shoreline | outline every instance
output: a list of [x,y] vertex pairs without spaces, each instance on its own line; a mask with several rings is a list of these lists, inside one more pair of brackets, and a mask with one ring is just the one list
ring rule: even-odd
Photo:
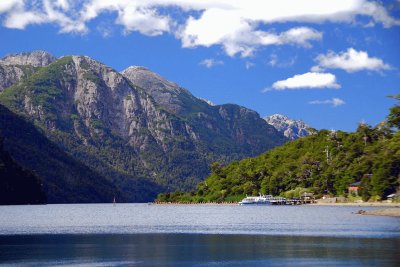
[[400,203],[393,203],[375,202],[364,202],[358,203],[354,202],[340,203],[320,203],[316,202],[318,203],[309,204],[307,205],[326,206],[355,206],[374,207],[395,207],[400,208]]
[[396,207],[392,208],[388,208],[375,210],[364,211],[366,210],[359,210],[357,213],[357,214],[364,215],[385,216],[396,217],[400,217],[400,208]]
[[[370,207],[385,207],[400,208],[400,203],[393,203],[371,202],[367,202],[357,203],[353,202],[343,203],[320,203],[316,202],[318,203],[303,204],[299,205],[281,205],[284,206],[305,206],[303,205],[312,206],[349,206]],[[215,202],[193,203],[175,202],[154,202],[150,204],[161,205],[239,205],[239,203],[237,202],[223,202],[221,203]],[[282,206],[280,205],[275,205],[278,206]]]

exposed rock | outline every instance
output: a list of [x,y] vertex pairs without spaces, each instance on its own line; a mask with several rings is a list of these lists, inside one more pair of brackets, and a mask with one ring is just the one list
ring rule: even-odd
[[33,52],[21,53],[11,54],[6,56],[2,59],[0,61],[1,64],[8,65],[30,65],[34,67],[41,67],[46,66],[55,61],[57,58],[45,51],[38,50]]
[[9,87],[17,83],[24,78],[28,77],[40,68],[48,65],[56,60],[54,56],[47,52],[43,51],[36,51],[29,53],[21,53],[8,55],[1,59],[0,60],[0,92]]
[[275,115],[268,116],[264,118],[267,123],[275,127],[278,131],[282,133],[288,138],[292,140],[294,140],[311,134],[307,128],[309,128],[309,126],[304,122],[300,120],[294,120],[290,119],[286,116],[278,114],[273,114]]
[[[134,84],[144,89],[153,97],[155,101],[168,111],[175,114],[178,114],[190,112],[196,107],[201,108],[207,104],[195,97],[187,90],[174,83],[169,81],[157,74],[144,67],[138,66],[132,66],[120,72]],[[194,107],[190,105],[196,105]]]

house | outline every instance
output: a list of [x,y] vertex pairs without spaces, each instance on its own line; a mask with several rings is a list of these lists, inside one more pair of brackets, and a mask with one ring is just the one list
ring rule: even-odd
[[358,192],[361,182],[356,182],[351,184],[350,184],[348,188],[348,192],[349,194],[353,194],[358,195]]
[[315,202],[315,198],[313,194],[314,193],[312,193],[305,192],[300,195],[300,196],[303,203],[313,203]]

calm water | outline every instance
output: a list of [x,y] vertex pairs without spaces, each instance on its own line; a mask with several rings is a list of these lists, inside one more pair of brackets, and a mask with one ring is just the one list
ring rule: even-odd
[[98,204],[88,205],[4,206],[0,206],[0,265],[27,266],[61,265],[66,266],[267,266],[283,265],[312,266],[400,266],[400,218],[358,215],[353,213],[361,209],[375,209],[370,207],[286,206],[169,205],[125,204]]

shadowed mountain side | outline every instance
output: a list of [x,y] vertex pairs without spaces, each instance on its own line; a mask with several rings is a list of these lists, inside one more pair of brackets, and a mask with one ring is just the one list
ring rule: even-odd
[[0,137],[0,205],[32,204],[41,204],[46,203],[46,196],[42,190],[39,179],[31,172],[24,169],[10,157],[9,153],[3,149],[3,141]]
[[[79,162],[63,151],[56,145],[50,141],[32,125],[23,118],[13,113],[6,108],[0,105],[0,138],[3,138],[4,149],[15,161],[25,169],[33,171],[39,179],[45,194],[47,195],[48,203],[68,203],[111,202],[115,195],[119,201],[129,200],[126,194],[122,194],[119,189],[106,179],[83,164]],[[144,201],[148,199],[137,198],[137,201]],[[25,196],[19,196],[22,200]]]

